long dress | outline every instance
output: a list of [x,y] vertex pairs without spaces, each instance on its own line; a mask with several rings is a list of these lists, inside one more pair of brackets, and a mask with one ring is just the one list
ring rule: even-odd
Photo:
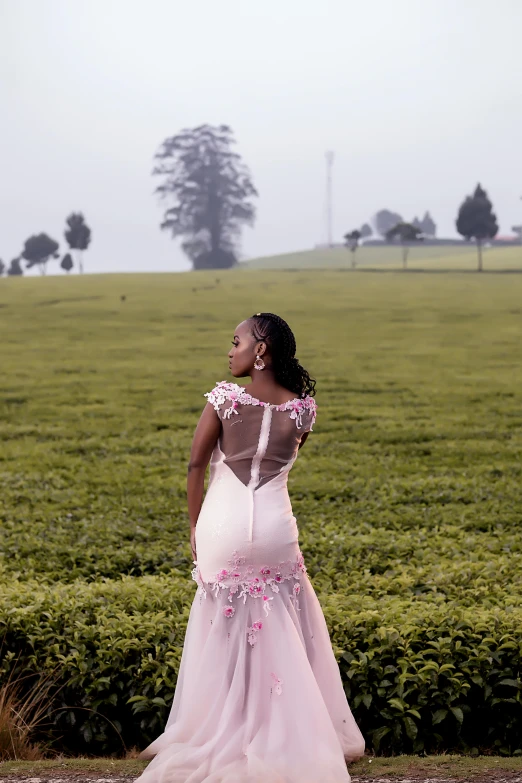
[[346,697],[321,606],[307,574],[287,487],[288,474],[295,460],[303,433],[313,428],[317,407],[313,397],[297,398],[280,405],[269,404],[252,397],[238,384],[221,380],[206,396],[222,422],[220,434],[211,457],[208,487],[196,525],[197,560],[192,575],[198,586],[190,611],[175,694],[164,732],[144,750],[140,757],[153,759],[138,779],[139,783],[351,783],[346,763],[364,756],[365,740],[354,719]]

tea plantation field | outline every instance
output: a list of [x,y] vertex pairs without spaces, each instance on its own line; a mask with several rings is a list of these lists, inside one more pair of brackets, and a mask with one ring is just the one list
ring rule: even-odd
[[276,312],[288,320],[296,334],[299,358],[317,381],[318,420],[291,473],[289,485],[307,568],[324,610],[352,709],[367,741],[378,753],[453,750],[522,755],[522,275],[348,273],[338,270],[242,270],[158,275],[108,275],[0,280],[0,682],[11,671],[52,675],[54,686],[43,736],[57,747],[79,753],[118,753],[145,744],[161,731],[172,698],[189,609],[196,587],[192,579],[185,492],[186,469],[192,436],[208,390],[228,375],[227,353],[236,323],[261,309]]
[[[407,264],[408,269],[412,271],[475,271],[477,267],[477,251],[473,244],[463,242],[459,245],[425,245],[418,243],[410,246]],[[353,257],[351,252],[345,248],[323,248],[249,260],[244,262],[245,267],[252,269],[281,269],[351,268]],[[370,269],[391,270],[402,268],[402,250],[400,245],[393,246],[383,245],[361,245],[354,256],[357,268],[364,270]],[[484,247],[483,254],[484,272],[513,271],[522,272],[522,246]]]

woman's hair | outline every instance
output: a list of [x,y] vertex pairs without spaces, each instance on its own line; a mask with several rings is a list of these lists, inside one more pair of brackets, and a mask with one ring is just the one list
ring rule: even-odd
[[296,348],[296,343],[294,335],[286,321],[276,314],[263,312],[251,316],[252,326],[252,333],[256,340],[265,341],[270,348],[275,379],[281,385],[297,394],[299,398],[303,398],[307,395],[314,397],[316,382],[301,365],[295,356]]

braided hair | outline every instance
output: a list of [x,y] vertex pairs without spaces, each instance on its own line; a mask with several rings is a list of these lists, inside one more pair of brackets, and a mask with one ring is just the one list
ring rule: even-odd
[[276,382],[297,394],[300,399],[308,395],[314,397],[316,382],[301,365],[295,356],[296,348],[296,343],[294,335],[287,322],[276,314],[263,312],[252,315],[249,320],[252,321],[252,333],[256,340],[266,342],[270,349]]

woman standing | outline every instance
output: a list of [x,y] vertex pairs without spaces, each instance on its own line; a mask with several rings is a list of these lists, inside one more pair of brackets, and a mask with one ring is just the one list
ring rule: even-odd
[[[324,616],[306,569],[298,541],[298,530],[287,489],[288,474],[316,419],[315,383],[297,359],[294,335],[285,320],[270,313],[258,313],[237,325],[229,354],[229,368],[234,378],[252,377],[249,387],[221,380],[206,396],[208,400],[196,428],[190,456],[187,487],[194,569],[192,575],[199,586],[191,608],[175,694],[165,731],[141,753],[141,758],[154,758],[138,780],[145,783],[350,783],[346,763],[364,755],[365,742],[348,705]],[[210,460],[210,479],[203,502],[204,476]]]

